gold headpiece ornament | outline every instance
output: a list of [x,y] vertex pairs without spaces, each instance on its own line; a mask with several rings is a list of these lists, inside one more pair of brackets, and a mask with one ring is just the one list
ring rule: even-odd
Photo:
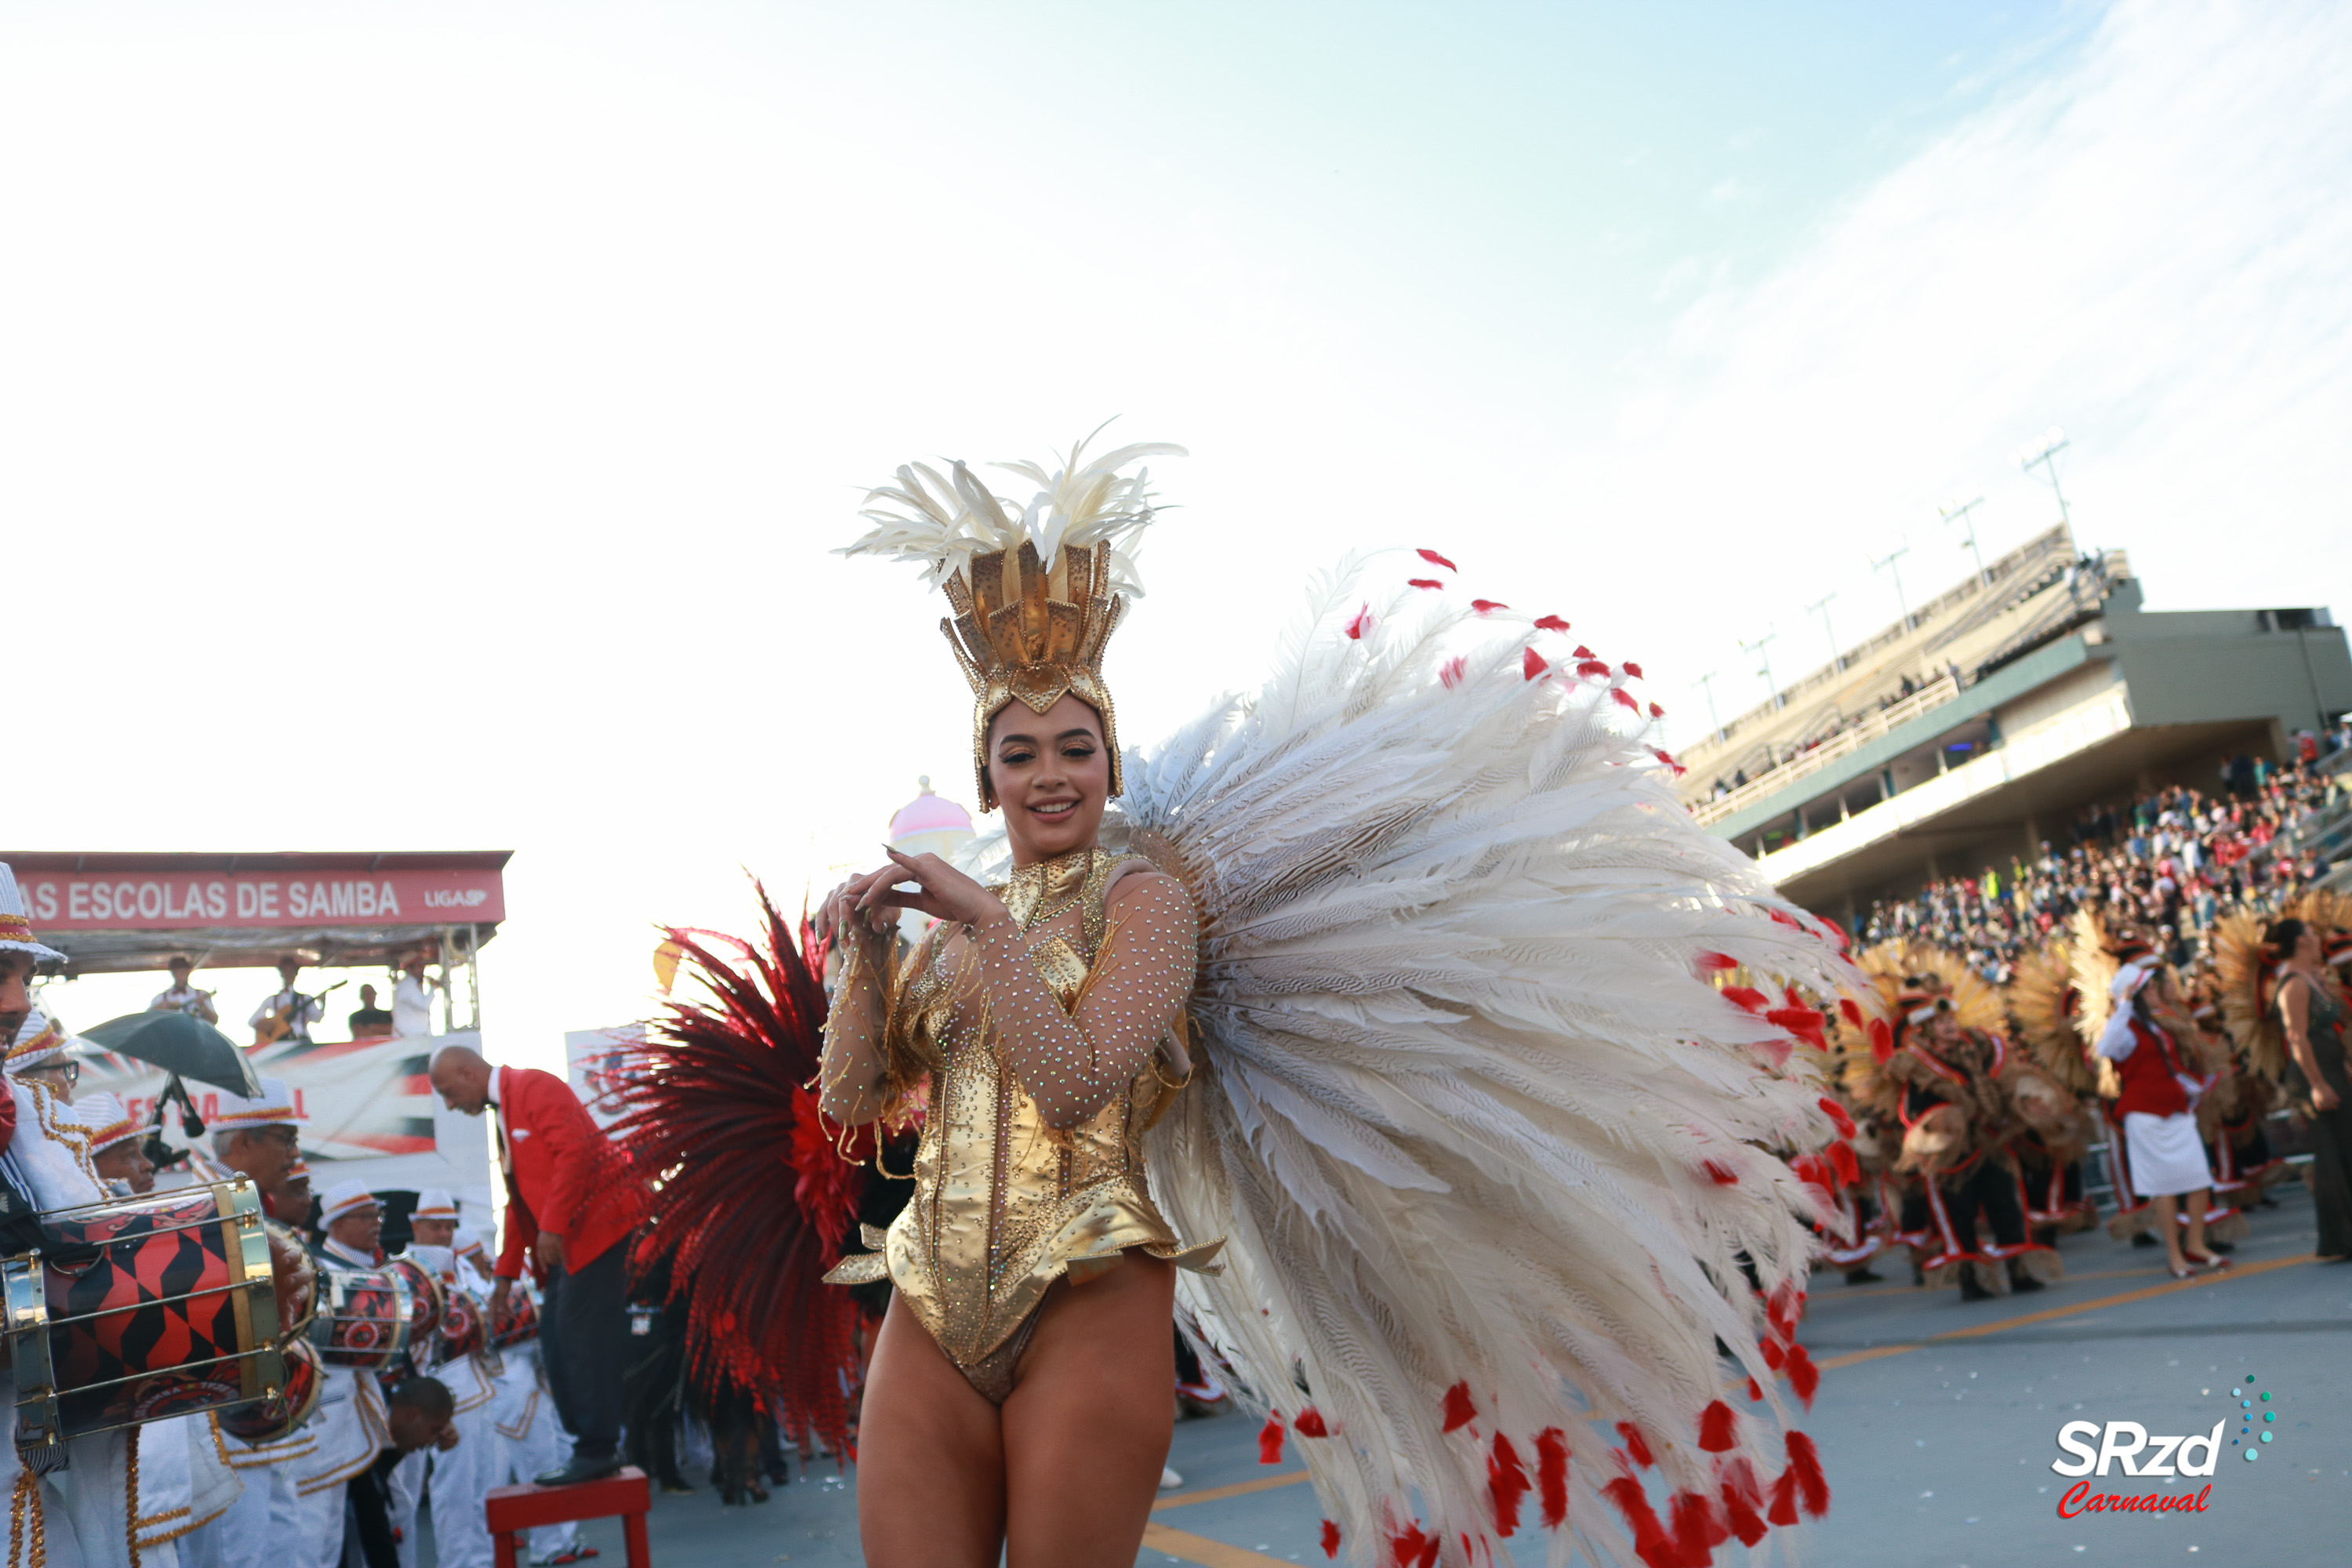
[[986,765],[987,730],[993,717],[1015,699],[1041,715],[1066,693],[1081,698],[1099,712],[1109,761],[1111,796],[1124,788],[1113,703],[1100,670],[1104,650],[1129,597],[1142,596],[1130,552],[1132,538],[1153,520],[1148,468],[1122,477],[1117,470],[1143,457],[1186,454],[1181,447],[1159,443],[1128,445],[1087,461],[1081,439],[1055,473],[1033,462],[994,464],[1040,487],[1024,510],[992,494],[961,460],[951,463],[950,477],[919,462],[897,469],[897,483],[870,491],[861,515],[877,525],[843,555],[878,554],[927,565],[926,580],[943,589],[955,614],[940,623],[975,697],[972,752],[978,796],[983,811],[996,805]]

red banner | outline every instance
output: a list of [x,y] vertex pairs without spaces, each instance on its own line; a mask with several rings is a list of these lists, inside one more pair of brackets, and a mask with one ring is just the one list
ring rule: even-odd
[[485,867],[422,869],[280,871],[215,873],[20,872],[20,881],[34,930],[64,935],[80,931],[242,927],[299,927],[492,923],[505,919],[500,872]]

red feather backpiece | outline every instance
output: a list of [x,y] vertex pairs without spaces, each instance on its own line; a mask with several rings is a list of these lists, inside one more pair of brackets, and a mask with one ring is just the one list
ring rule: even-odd
[[670,1300],[687,1300],[689,1382],[708,1393],[730,1382],[773,1401],[791,1429],[820,1436],[836,1453],[846,1451],[849,1398],[858,1367],[856,1310],[848,1290],[823,1284],[856,1215],[866,1173],[837,1147],[842,1131],[822,1117],[808,1086],[819,1069],[827,1001],[816,970],[824,952],[803,923],[799,942],[763,889],[755,886],[765,930],[758,945],[719,933],[672,928],[664,933],[682,948],[681,976],[699,980],[710,1001],[670,1001],[629,1063],[615,1134],[654,1192],[651,1222],[635,1250],[640,1269],[667,1261]]

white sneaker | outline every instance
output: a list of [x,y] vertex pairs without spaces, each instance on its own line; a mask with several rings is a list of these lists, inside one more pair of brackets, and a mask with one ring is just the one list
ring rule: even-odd
[[1159,1485],[1160,1490],[1171,1490],[1181,1488],[1183,1484],[1182,1477],[1171,1467],[1164,1467]]

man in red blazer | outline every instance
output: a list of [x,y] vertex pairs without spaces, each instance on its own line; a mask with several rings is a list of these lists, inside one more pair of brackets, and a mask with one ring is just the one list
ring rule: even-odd
[[492,1066],[469,1047],[450,1045],[436,1053],[428,1070],[432,1086],[450,1109],[472,1115],[494,1111],[508,1194],[504,1237],[490,1308],[493,1321],[504,1321],[510,1284],[529,1262],[542,1289],[541,1358],[559,1415],[574,1440],[573,1456],[562,1468],[534,1478],[543,1487],[596,1479],[617,1470],[624,1401],[621,1372],[627,1359],[626,1242],[646,1214],[646,1195],[622,1152],[595,1125],[565,1079],[536,1069]]

